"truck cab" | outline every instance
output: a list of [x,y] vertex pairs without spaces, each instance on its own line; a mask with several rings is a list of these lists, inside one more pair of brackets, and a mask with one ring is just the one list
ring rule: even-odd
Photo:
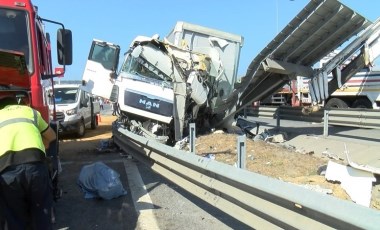
[[81,89],[80,85],[76,84],[64,84],[60,85],[54,85],[54,88],[49,89],[53,91],[50,95],[52,100],[50,104],[51,114],[54,112],[53,99],[55,103],[55,109],[57,120],[59,123],[59,127],[58,131],[62,134],[71,134],[73,133],[80,137],[84,137],[86,128],[96,129],[98,122],[98,114],[100,114],[100,106],[98,101],[95,101],[93,97],[89,94]]

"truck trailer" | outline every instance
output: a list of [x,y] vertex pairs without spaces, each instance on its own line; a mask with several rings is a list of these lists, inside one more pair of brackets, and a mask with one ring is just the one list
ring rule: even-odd
[[[380,67],[376,66],[369,66],[362,69],[343,83],[327,98],[321,101],[320,106],[328,109],[331,108],[357,108],[376,109],[380,109]],[[309,86],[310,78],[298,76],[296,80],[292,80],[277,92],[260,102],[261,105],[268,105],[277,106],[281,105],[296,106],[309,106],[313,103]],[[321,60],[320,67],[330,59],[326,58]],[[332,74],[327,76],[328,82],[333,79]],[[344,68],[346,64],[343,64],[340,68]],[[338,52],[334,52],[335,56]]]

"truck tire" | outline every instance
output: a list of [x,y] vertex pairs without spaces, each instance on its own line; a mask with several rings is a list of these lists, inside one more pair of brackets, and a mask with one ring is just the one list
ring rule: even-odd
[[95,130],[97,128],[98,124],[97,115],[95,114],[93,114],[91,120],[91,129]]
[[79,124],[78,130],[77,132],[77,136],[79,137],[83,137],[85,134],[85,125],[83,119]]
[[348,108],[348,107],[347,103],[342,100],[338,98],[332,98],[326,103],[325,108],[329,109],[332,108]]
[[353,108],[365,108],[372,109],[373,107],[372,108],[372,103],[366,98],[360,98],[356,100],[355,100],[352,105]]

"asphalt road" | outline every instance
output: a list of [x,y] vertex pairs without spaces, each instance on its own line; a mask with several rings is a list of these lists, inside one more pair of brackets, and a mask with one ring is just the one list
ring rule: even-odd
[[[76,229],[80,230],[101,229],[109,230],[140,229],[238,229],[250,229],[250,228],[212,206],[195,197],[179,187],[154,172],[148,167],[132,159],[121,157],[119,152],[111,152],[109,153],[89,154],[88,158],[83,157],[79,160],[76,158],[74,162],[67,158],[62,163],[63,172],[60,176],[60,186],[63,190],[63,196],[55,203],[56,217],[55,229]],[[97,199],[85,199],[84,194],[79,187],[77,182],[80,171],[83,166],[96,161],[101,161],[119,173],[124,189],[128,192],[127,195],[109,200]],[[141,178],[141,183],[136,180],[136,178]]]

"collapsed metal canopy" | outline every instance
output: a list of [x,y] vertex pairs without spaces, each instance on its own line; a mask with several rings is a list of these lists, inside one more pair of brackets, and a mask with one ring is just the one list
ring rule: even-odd
[[231,95],[231,101],[239,97],[235,109],[239,110],[251,102],[265,98],[282,87],[286,82],[298,75],[307,76],[312,74],[313,70],[312,66],[332,51],[372,24],[370,21],[346,6],[336,0],[312,0],[254,59],[248,67],[246,75],[241,79],[241,83],[236,89],[235,93],[242,92],[242,95]]

